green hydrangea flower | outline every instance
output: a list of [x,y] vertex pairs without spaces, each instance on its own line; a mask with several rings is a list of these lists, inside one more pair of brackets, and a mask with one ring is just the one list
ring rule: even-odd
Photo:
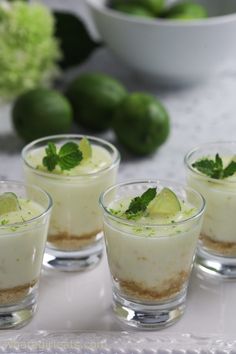
[[45,6],[38,4],[28,4],[21,1],[17,1],[12,3],[5,1],[0,1],[0,95],[0,99],[10,99],[15,97],[25,91],[39,85],[48,85],[50,81],[58,72],[56,63],[60,56],[59,46],[54,36],[54,19],[51,13]]

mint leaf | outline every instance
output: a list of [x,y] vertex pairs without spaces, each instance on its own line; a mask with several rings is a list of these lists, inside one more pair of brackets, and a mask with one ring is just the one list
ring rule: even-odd
[[56,155],[49,155],[51,156],[46,156],[44,157],[42,163],[43,161],[43,164],[50,172],[54,170],[58,162],[58,156]]
[[49,142],[46,148],[45,149],[46,155],[43,159],[42,164],[43,162],[43,166],[48,167],[46,168],[50,171],[53,171],[55,168],[58,162],[58,157],[56,153],[56,145],[53,143]]
[[215,159],[215,168],[220,170],[223,169],[223,163],[222,158],[218,155],[220,154],[216,154]]
[[129,207],[125,212],[126,215],[132,215],[137,214],[140,212],[141,212],[145,211],[148,205],[155,197],[157,193],[156,188],[149,188],[148,190],[144,192],[141,196],[135,197],[135,198],[131,200]]
[[77,166],[83,158],[83,155],[79,148],[77,144],[73,142],[68,142],[61,147],[59,151],[59,159],[58,163],[62,170],[69,170]]
[[215,159],[215,164],[214,169],[212,174],[212,178],[218,179],[222,179],[223,177],[223,162],[220,156],[218,155],[220,154],[216,154]]
[[213,169],[214,171],[214,166],[215,164],[213,160],[205,159],[201,159],[203,160],[196,161],[196,162],[192,164],[192,167],[196,168],[197,170],[210,177],[212,177]]
[[57,153],[56,145],[53,143],[49,142],[48,145],[45,150],[47,155],[50,156],[56,155]]
[[224,173],[224,177],[222,178],[226,178],[235,174],[236,172],[236,162],[232,160],[229,164],[224,170],[223,173]]
[[60,149],[58,153],[57,154],[57,149],[55,144],[51,142],[50,141],[45,149],[46,156],[44,156],[42,162],[43,164],[50,172],[54,170],[57,165],[59,165],[62,170],[69,170],[77,166],[83,158],[83,155],[78,146],[76,143],[72,142],[65,143]]
[[223,179],[233,175],[236,171],[236,163],[235,161],[231,161],[228,166],[224,168],[223,165],[223,161],[219,154],[216,154],[215,159],[216,160],[205,158],[207,159],[202,159],[192,164],[192,167],[196,168],[197,170],[213,179]]
[[56,145],[53,143],[49,142],[46,148],[45,147],[46,156],[44,157],[42,162],[45,167],[50,171],[53,171],[55,168],[58,162],[58,157],[56,151]]

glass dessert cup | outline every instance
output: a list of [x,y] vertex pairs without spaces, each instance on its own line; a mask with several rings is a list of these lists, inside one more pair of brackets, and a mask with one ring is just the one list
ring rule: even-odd
[[[100,202],[104,216],[104,232],[109,266],[112,278],[113,292],[113,308],[116,315],[123,323],[142,329],[159,329],[174,324],[184,313],[188,283],[193,263],[198,237],[200,232],[205,203],[201,195],[190,188],[167,181],[134,181],[113,186],[103,193],[100,198]],[[176,195],[194,208],[193,215],[177,222],[147,224],[136,220],[129,220],[114,214],[113,205],[128,198],[133,198],[139,195],[149,188],[155,187],[159,190],[165,187],[170,188]]]
[[[37,306],[37,300],[38,286],[42,262],[46,243],[50,214],[51,214],[52,202],[50,196],[40,188],[19,182],[7,181],[0,181],[0,195],[7,192],[15,193],[20,200],[24,200],[26,213],[28,214],[27,220],[20,216],[23,211],[19,211],[20,214],[14,213],[13,218],[9,223],[9,217],[10,213],[1,215],[0,220],[0,262],[1,266],[0,279],[0,329],[9,329],[22,327],[30,321],[36,310]],[[35,216],[29,216],[32,210],[36,210],[38,214],[31,214]]]
[[103,140],[97,138],[86,136],[90,142],[96,156],[102,153],[100,161],[104,159],[104,166],[91,170],[86,170],[86,166],[76,174],[68,172],[62,174],[58,174],[38,169],[32,162],[32,157],[36,156],[40,151],[44,151],[49,141],[57,146],[61,146],[68,141],[78,143],[84,137],[80,135],[58,135],[43,138],[35,141],[26,146],[23,150],[22,155],[24,163],[24,168],[25,178],[27,182],[37,185],[46,190],[51,196],[53,200],[53,207],[46,250],[44,260],[44,265],[48,267],[64,271],[80,271],[92,268],[98,264],[102,257],[103,249],[102,214],[99,207],[99,197],[102,192],[111,185],[115,183],[120,159],[119,153],[113,145]]
[[190,151],[185,158],[185,163],[187,180],[187,184],[202,194],[206,201],[206,209],[197,252],[197,263],[200,270],[212,275],[218,275],[224,278],[236,279],[236,197],[236,175],[223,179],[213,179],[201,173],[192,166],[194,162],[205,157],[215,157],[218,153],[223,159],[228,159],[235,156],[236,150],[236,142],[220,142],[205,144]]

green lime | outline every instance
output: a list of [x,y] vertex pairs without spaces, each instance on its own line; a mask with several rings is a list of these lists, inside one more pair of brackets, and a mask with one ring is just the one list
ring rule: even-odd
[[38,88],[29,91],[20,96],[16,101],[14,105],[12,114],[14,127],[18,133],[24,140],[28,142],[47,135],[51,135],[63,133],[67,133],[70,129],[72,121],[72,109],[67,99],[59,93],[48,89]]
[[207,13],[206,9],[201,5],[196,3],[186,2],[182,2],[174,5],[169,8],[165,15],[166,18],[171,19],[187,20],[196,19],[206,18],[208,16]]
[[[158,15],[162,12],[163,9],[165,4],[165,0],[112,0],[110,6],[111,8],[116,9],[119,11],[125,12],[138,15],[139,14],[137,13],[133,13],[137,11],[135,10],[136,6],[139,13],[139,9],[143,9],[143,11],[147,10],[147,12],[152,15],[147,17],[154,17]],[[128,9],[133,7],[133,11],[132,13],[127,11],[122,11],[122,6],[124,5],[123,9],[125,9],[128,4],[127,10]]]
[[152,14],[157,16],[158,15],[162,12],[163,9],[165,4],[165,0],[131,0],[132,3],[132,1],[135,3],[150,11]]
[[83,159],[87,159],[91,157],[92,155],[92,148],[90,143],[88,139],[84,137],[80,140],[79,144],[79,148],[83,155]]
[[138,155],[144,155],[152,153],[162,144],[165,142],[169,134],[169,117],[167,111],[163,106],[154,96],[143,93],[133,93],[125,98],[116,109],[113,119],[113,124],[114,130],[119,141],[130,151]]
[[134,4],[130,3],[126,3],[124,4],[118,4],[118,5],[113,7],[115,10],[131,15],[143,17],[154,18],[154,15],[147,9],[141,6]]
[[73,107],[75,121],[86,128],[96,131],[102,131],[108,129],[111,125],[112,116],[114,111],[117,106],[126,95],[127,93],[124,87],[116,80],[104,74],[96,73],[87,73],[80,76],[72,82],[67,91],[67,95]]
[[158,215],[173,215],[180,211],[181,211],[181,205],[179,200],[175,193],[170,189],[168,188],[163,188],[159,194],[152,200],[147,209],[149,213],[149,215],[153,216]]
[[18,211],[20,208],[18,199],[16,195],[17,194],[15,194],[11,192],[7,192],[0,195],[0,215],[3,215],[10,212]]

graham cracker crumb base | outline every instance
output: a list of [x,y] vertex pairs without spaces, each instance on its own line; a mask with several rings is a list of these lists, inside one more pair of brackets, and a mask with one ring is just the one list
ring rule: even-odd
[[202,242],[203,246],[207,249],[214,251],[219,254],[221,255],[232,256],[236,256],[236,242],[222,242],[211,239],[210,237],[203,234],[201,234],[200,239]]
[[144,284],[129,280],[116,279],[119,284],[120,288],[125,295],[135,298],[139,300],[164,300],[172,297],[180,292],[188,278],[189,273],[185,271],[180,271],[174,278],[166,280],[161,287],[165,290],[158,290],[155,288],[147,288]]
[[90,233],[79,235],[71,235],[66,232],[60,233],[56,235],[49,235],[48,238],[48,242],[53,245],[53,247],[60,250],[73,251],[79,250],[90,245],[95,243],[97,239],[97,235],[101,232],[101,230],[97,230]]
[[15,303],[26,297],[30,292],[34,286],[37,282],[37,280],[33,280],[32,282],[17,286],[13,288],[5,289],[0,289],[0,305],[7,304]]

